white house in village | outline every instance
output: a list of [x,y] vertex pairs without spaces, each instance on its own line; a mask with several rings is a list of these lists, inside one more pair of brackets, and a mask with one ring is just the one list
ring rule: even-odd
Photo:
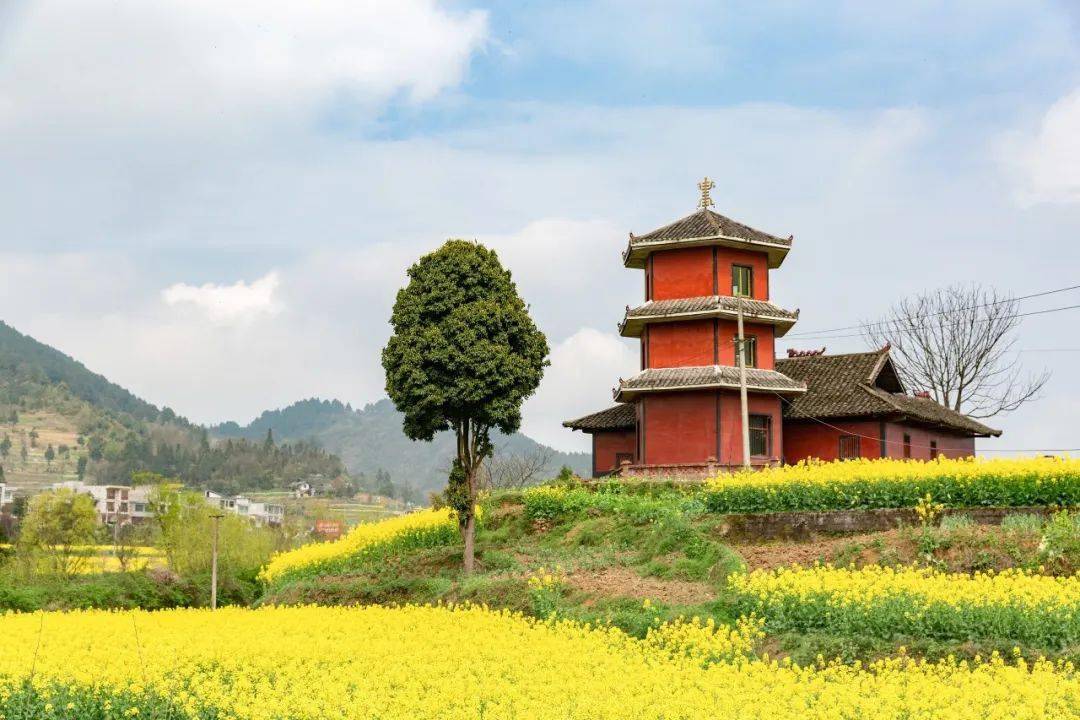
[[52,486],[53,489],[68,489],[77,493],[89,495],[94,501],[99,518],[104,523],[142,523],[154,516],[150,501],[151,486],[91,485],[77,480],[57,483]]
[[0,513],[6,512],[10,510],[10,507],[14,500],[14,491],[18,489],[4,483],[0,483]]
[[204,496],[208,503],[222,510],[239,516],[248,518],[259,525],[273,525],[280,524],[284,517],[284,507],[280,505],[254,501],[243,496],[227,496],[206,489]]

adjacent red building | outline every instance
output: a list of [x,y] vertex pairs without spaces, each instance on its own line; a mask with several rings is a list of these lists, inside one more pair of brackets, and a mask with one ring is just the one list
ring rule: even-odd
[[1001,434],[927,398],[907,395],[885,349],[874,353],[833,356],[811,353],[775,360],[775,341],[793,326],[799,314],[770,303],[770,272],[781,265],[794,240],[766,234],[713,212],[708,192],[712,185],[707,178],[699,186],[703,193],[697,212],[642,236],[631,234],[623,259],[625,267],[643,270],[644,304],[628,309],[619,327],[622,336],[640,338],[640,373],[618,383],[614,407],[563,423],[593,436],[593,475],[602,475],[628,465],[636,472],[695,472],[743,465],[736,318],[741,306],[744,319],[744,356],[747,376],[751,465],[762,466],[814,457],[930,457],[939,453],[952,456],[974,454],[974,437]]

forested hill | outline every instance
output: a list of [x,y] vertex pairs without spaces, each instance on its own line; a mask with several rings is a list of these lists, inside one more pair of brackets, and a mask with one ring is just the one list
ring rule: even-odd
[[[402,416],[387,398],[358,409],[334,400],[309,399],[298,402],[283,409],[265,412],[246,427],[230,422],[209,428],[214,437],[258,440],[265,437],[270,429],[277,440],[312,440],[341,458],[351,473],[371,475],[380,469],[388,471],[395,482],[408,482],[424,492],[443,488],[455,448],[451,433],[441,433],[430,443],[410,441],[402,432]],[[497,433],[493,439],[496,449],[496,460],[543,460],[545,467],[538,474],[550,477],[566,464],[584,477],[590,473],[590,457],[584,453],[564,453],[545,446],[519,432],[508,437]]]
[[235,440],[212,442],[205,428],[191,424],[167,408],[161,409],[139,398],[65,354],[0,322],[0,473],[9,484],[30,493],[58,482],[80,478],[99,483],[129,483],[133,472],[148,471],[179,479],[190,487],[209,488],[228,493],[285,488],[294,481],[320,476],[328,481],[344,473],[343,461],[314,444]]
[[171,410],[163,411],[89,369],[73,358],[20,332],[0,320],[0,402],[17,405],[21,400],[39,391],[41,386],[62,384],[76,397],[100,409],[128,414],[140,420],[155,421],[164,413],[166,419],[178,420]]

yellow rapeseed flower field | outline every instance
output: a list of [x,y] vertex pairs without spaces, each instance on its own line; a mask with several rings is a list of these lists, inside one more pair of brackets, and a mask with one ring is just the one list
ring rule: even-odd
[[1080,678],[1071,666],[1045,663],[1007,665],[996,658],[982,664],[926,663],[902,659],[867,665],[826,665],[810,668],[745,658],[708,664],[692,649],[709,627],[658,632],[648,640],[636,640],[616,630],[536,621],[486,608],[402,607],[310,607],[139,612],[86,612],[7,615],[0,619],[0,715],[64,719],[142,717],[211,717],[235,720],[378,718],[384,720],[506,718],[536,719],[723,718],[786,720],[894,720],[1055,719],[1080,717]]
[[375,522],[358,525],[338,540],[331,542],[316,542],[288,551],[276,554],[260,572],[260,578],[265,582],[272,582],[284,576],[316,568],[324,568],[336,561],[344,561],[377,547],[396,542],[413,542],[414,546],[443,543],[453,540],[456,536],[457,520],[449,509],[427,509]]
[[872,460],[864,459],[835,462],[806,462],[756,471],[725,474],[710,478],[706,484],[706,505],[715,512],[742,512],[860,508],[913,507],[929,495],[933,501],[952,507],[977,506],[1070,505],[1080,504],[1080,459],[1065,457],[1046,457],[987,459],[974,458],[952,459],[942,457],[929,462],[887,459]]
[[1080,641],[1080,576],[1054,577],[1010,569],[999,573],[953,574],[924,568],[868,566],[860,569],[834,568],[826,565],[807,568],[794,567],[732,575],[729,579],[732,589],[742,597],[742,610],[762,614],[776,626],[794,629],[827,628],[846,632],[880,634],[906,633],[922,637],[970,638],[979,637],[1023,641],[1045,646],[1061,646]]

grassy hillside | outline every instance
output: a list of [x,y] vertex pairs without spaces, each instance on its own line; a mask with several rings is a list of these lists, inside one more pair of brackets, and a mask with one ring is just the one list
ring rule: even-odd
[[[962,512],[944,517],[940,503],[923,501],[920,523],[880,532],[814,536],[798,541],[729,537],[729,517],[708,508],[713,488],[612,484],[595,489],[542,488],[494,495],[485,501],[477,543],[479,571],[470,577],[461,573],[461,547],[452,524],[443,527],[437,514],[395,520],[399,530],[368,528],[336,552],[332,547],[306,548],[272,562],[264,576],[268,584],[262,604],[380,604],[472,601],[544,618],[552,616],[614,626],[642,638],[659,622],[692,615],[725,624],[753,615],[765,629],[755,652],[813,665],[818,656],[865,661],[897,656],[973,658],[999,652],[1004,657],[1080,659],[1080,514],[1057,511],[1006,510],[1001,525],[979,525]],[[1032,461],[1032,472],[1080,487],[1080,463]],[[1004,482],[1022,487],[1028,480],[1015,472],[1017,465],[983,466],[983,472],[1000,472]],[[953,465],[928,463],[918,467],[927,478]]]
[[[271,430],[279,440],[315,440],[318,444],[341,458],[351,473],[373,476],[379,469],[387,471],[396,482],[409,482],[422,491],[438,490],[445,486],[446,475],[454,452],[454,441],[449,433],[440,434],[432,443],[412,442],[402,432],[402,417],[389,400],[384,399],[358,410],[340,402],[312,399],[298,402],[284,409],[268,411],[245,427],[232,422],[211,427],[211,434],[217,437],[259,440]],[[567,465],[580,475],[588,475],[590,471],[589,454],[557,452],[519,433],[508,437],[497,433],[494,439],[497,456],[518,456],[542,454],[548,459],[539,477],[553,477],[563,465]]]

